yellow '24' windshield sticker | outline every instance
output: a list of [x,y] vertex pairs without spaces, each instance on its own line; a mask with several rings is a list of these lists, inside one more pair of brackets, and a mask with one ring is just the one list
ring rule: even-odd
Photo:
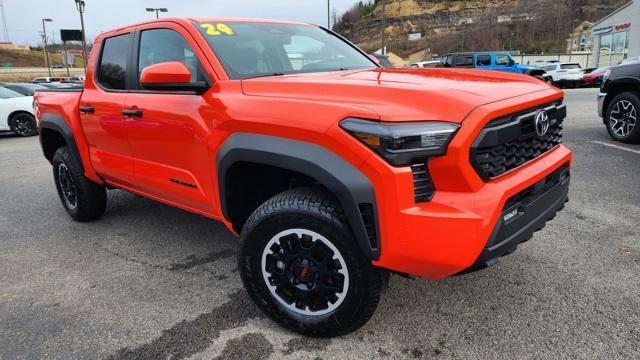
[[220,35],[230,36],[234,35],[234,33],[233,29],[229,26],[223,23],[211,24],[207,23],[204,23],[199,26],[206,30],[206,34],[210,36],[222,36]]

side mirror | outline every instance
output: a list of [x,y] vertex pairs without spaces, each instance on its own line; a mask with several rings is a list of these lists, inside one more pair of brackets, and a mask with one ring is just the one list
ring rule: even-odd
[[382,65],[380,61],[376,56],[369,54],[368,53],[369,58],[375,62],[378,66],[382,66]]
[[187,66],[180,62],[164,62],[151,65],[144,68],[141,73],[139,81],[142,87],[149,90],[163,90],[186,91],[191,91],[202,92],[210,87],[206,82],[191,82],[191,73]]

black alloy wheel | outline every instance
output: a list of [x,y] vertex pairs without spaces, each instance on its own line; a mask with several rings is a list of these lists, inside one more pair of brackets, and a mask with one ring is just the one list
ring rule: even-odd
[[58,180],[61,188],[61,192],[63,197],[66,208],[72,210],[76,208],[78,204],[78,199],[76,187],[74,183],[73,178],[66,164],[62,163],[58,165]]
[[637,93],[629,92],[623,92],[612,99],[606,113],[605,122],[609,135],[615,140],[627,143],[636,143],[640,142],[640,124],[638,124],[638,117],[640,110],[640,98]]
[[32,114],[24,113],[18,113],[12,117],[11,121],[12,127],[13,132],[18,135],[23,137],[36,135],[38,133],[35,119]]

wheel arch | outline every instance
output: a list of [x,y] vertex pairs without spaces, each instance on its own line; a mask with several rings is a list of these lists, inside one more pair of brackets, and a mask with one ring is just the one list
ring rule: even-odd
[[619,94],[625,92],[635,92],[636,94],[640,94],[640,79],[634,78],[621,78],[614,81],[607,85],[606,92],[607,94],[604,100],[602,110],[603,108],[603,123],[606,123],[606,115],[608,112],[609,106],[612,100]]
[[40,120],[39,127],[40,136],[39,137],[44,156],[50,162],[52,162],[54,153],[59,147],[68,146],[72,155],[75,157],[84,173],[84,167],[71,129],[63,118],[56,115],[44,114]]
[[35,120],[35,116],[30,112],[28,110],[18,109],[19,110],[15,110],[8,115],[7,118],[7,124],[11,127],[13,127],[12,121],[14,116],[20,114],[27,114],[34,118],[34,122]]
[[[369,259],[379,259],[380,249],[377,208],[374,189],[369,179],[356,168],[328,149],[312,143],[271,136],[245,133],[237,133],[230,136],[219,149],[216,159],[218,186],[222,213],[224,217],[232,223],[235,230],[239,232],[246,219],[233,218],[234,206],[239,206],[238,201],[234,202],[233,193],[234,176],[233,169],[240,164],[255,164],[260,167],[268,167],[272,169],[279,169],[285,174],[290,174],[303,182],[313,181],[330,191],[341,205],[359,247]],[[258,172],[259,176],[245,174],[242,178],[246,186],[254,185],[260,187],[268,174]],[[252,204],[254,210],[261,204]]]

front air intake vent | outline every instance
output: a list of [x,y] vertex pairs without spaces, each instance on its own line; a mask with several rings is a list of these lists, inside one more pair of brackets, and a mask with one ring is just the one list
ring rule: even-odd
[[371,248],[376,249],[378,248],[377,243],[377,234],[376,229],[374,209],[372,203],[360,203],[359,208],[364,225],[367,233]]
[[420,163],[418,164],[411,165],[411,168],[413,176],[414,198],[416,203],[425,202],[431,200],[434,194],[435,190],[434,186],[431,179],[426,163]]

